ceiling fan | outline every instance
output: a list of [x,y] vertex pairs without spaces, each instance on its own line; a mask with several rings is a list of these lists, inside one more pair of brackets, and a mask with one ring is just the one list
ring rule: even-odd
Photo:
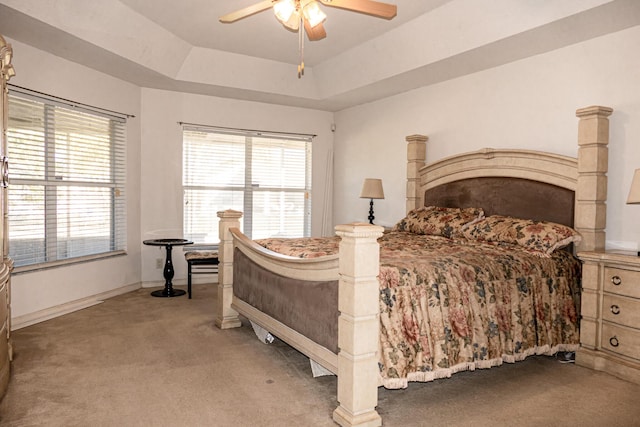
[[310,41],[317,41],[326,37],[326,32],[322,23],[326,20],[326,15],[319,6],[319,2],[325,6],[338,8],[389,20],[395,17],[397,13],[397,5],[370,0],[264,0],[255,4],[219,17],[221,23],[232,23],[242,19],[272,8],[277,19],[285,28],[299,34],[300,62],[298,66],[298,78],[304,75],[303,47],[304,43],[304,35],[301,29],[303,27]]

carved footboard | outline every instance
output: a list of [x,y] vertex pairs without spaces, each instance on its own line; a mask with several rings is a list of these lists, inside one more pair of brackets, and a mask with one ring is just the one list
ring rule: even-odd
[[[237,246],[234,250],[233,286],[234,296],[232,307],[237,307],[241,304],[246,304],[276,321],[279,328],[286,327],[328,350],[335,356],[338,352],[338,279],[335,273],[335,280],[326,280],[298,279],[284,276],[266,266],[260,265],[260,262]],[[331,360],[331,366],[321,365],[335,373],[335,360]],[[275,333],[274,326],[260,324],[264,328]],[[243,315],[243,308],[236,308]]]
[[[334,412],[334,421],[343,426],[380,426],[382,421],[376,411],[379,374],[377,353],[379,334],[379,289],[377,277],[379,270],[379,247],[377,240],[382,234],[382,227],[366,224],[351,224],[336,226],[336,232],[341,238],[338,256],[304,259],[275,254],[254,243],[239,231],[241,213],[236,211],[217,212],[220,219],[220,266],[216,325],[223,329],[240,326],[239,313],[277,336],[338,376],[338,407]],[[337,306],[321,308],[310,302],[301,307],[289,307],[293,314],[284,314],[285,309],[268,303],[293,290],[301,280],[322,299],[331,299],[332,288],[337,284]],[[338,337],[323,336],[323,331],[313,329],[313,320],[332,315],[338,315],[337,324]],[[256,288],[256,282],[269,287],[269,291]]]

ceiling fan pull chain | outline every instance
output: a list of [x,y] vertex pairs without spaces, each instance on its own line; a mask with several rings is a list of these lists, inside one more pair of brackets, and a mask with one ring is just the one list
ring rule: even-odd
[[298,66],[298,78],[301,78],[304,74],[304,29],[303,31],[304,25],[304,18],[302,14],[300,14],[300,23],[298,31],[299,37],[299,44],[300,62]]

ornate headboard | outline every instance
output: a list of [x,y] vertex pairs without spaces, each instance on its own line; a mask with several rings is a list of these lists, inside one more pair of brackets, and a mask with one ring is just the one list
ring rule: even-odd
[[609,117],[613,110],[607,107],[593,106],[577,110],[576,115],[580,118],[578,128],[578,158],[530,150],[498,149],[486,149],[445,158],[426,166],[426,135],[412,135],[407,137],[407,211],[426,205],[482,207],[487,214],[499,214],[557,222],[573,226],[583,237],[578,250],[603,250],[605,245],[607,171],[608,167]]

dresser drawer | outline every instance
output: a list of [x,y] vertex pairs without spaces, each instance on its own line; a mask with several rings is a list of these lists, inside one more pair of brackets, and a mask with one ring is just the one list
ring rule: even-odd
[[632,358],[640,360],[640,330],[620,326],[607,323],[603,323],[602,328],[601,348],[606,350]]
[[609,267],[605,267],[603,288],[605,292],[609,292],[632,297],[640,298],[640,271],[635,271]]
[[610,321],[627,326],[640,329],[640,300],[621,296],[604,294],[603,298],[602,319],[606,321]]

